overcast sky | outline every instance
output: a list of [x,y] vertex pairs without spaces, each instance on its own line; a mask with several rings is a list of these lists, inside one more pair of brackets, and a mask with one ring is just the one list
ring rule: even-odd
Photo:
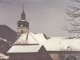
[[[14,30],[17,31],[17,20],[18,22],[21,18],[22,8],[23,2],[25,6],[26,19],[30,24],[30,31],[36,33],[45,33],[47,36],[52,37],[64,37],[71,36],[75,36],[75,34],[72,34],[67,31],[66,31],[61,28],[65,28],[63,27],[68,26],[69,28],[69,25],[70,27],[69,22],[65,21],[64,17],[66,17],[65,10],[66,12],[67,6],[68,6],[74,3],[69,0],[14,0],[14,2],[12,3],[0,3],[0,24],[4,24],[7,25]],[[1,0],[4,1],[12,1],[10,0]]]

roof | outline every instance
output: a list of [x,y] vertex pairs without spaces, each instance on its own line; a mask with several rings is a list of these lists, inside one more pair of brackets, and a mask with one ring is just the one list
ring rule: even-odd
[[10,57],[5,55],[3,55],[5,54],[0,53],[0,59],[8,59]]
[[75,39],[77,38],[71,39],[66,38],[68,39],[64,38],[59,37],[61,38],[57,37],[53,37],[55,38],[52,38],[43,43],[43,45],[46,49],[48,51],[80,51],[80,39]]
[[[37,34],[35,34],[31,32],[27,33],[23,34],[17,39],[17,41],[13,44],[40,44],[46,41],[47,40],[44,36],[43,33]],[[28,34],[28,38],[27,40],[27,35]]]
[[74,38],[70,37],[72,38],[68,37],[53,37],[49,39],[46,39],[43,33],[33,34],[35,33],[29,32],[28,37],[28,38],[26,41],[27,33],[26,34],[22,34],[19,38],[14,44],[36,44],[43,45],[46,49],[48,51],[80,51],[80,39],[76,38],[72,37]]
[[2,53],[0,53],[0,57],[4,57],[5,55]]
[[38,52],[41,47],[41,45],[13,45],[7,53],[31,53]]

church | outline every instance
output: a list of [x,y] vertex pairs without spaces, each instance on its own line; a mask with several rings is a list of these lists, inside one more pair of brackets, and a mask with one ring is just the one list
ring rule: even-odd
[[[18,21],[17,24],[18,24],[18,28],[17,28],[17,38],[18,38],[18,40],[20,40],[20,41],[17,41],[12,46],[7,53],[9,55],[9,60],[53,60],[50,55],[48,53],[43,45],[41,45],[36,40],[35,37],[33,36],[34,34],[29,32],[29,22],[26,21],[26,16],[24,11],[24,7],[23,7],[23,11],[21,15],[21,20]],[[23,38],[22,41],[21,38]],[[41,41],[38,41],[41,42]],[[44,37],[42,36],[42,37]],[[24,38],[24,37],[26,37]],[[26,40],[25,39],[26,38]],[[41,34],[42,35],[42,34]],[[37,35],[38,36],[38,35]],[[39,39],[39,38],[38,39]],[[24,40],[23,39],[24,39]],[[29,43],[28,42],[29,42]]]
[[30,32],[29,27],[29,23],[30,22],[26,21],[26,15],[24,11],[24,7],[23,6],[23,11],[21,15],[21,21],[20,19],[17,23],[18,26],[17,31],[17,37],[18,39],[14,42],[12,47],[9,49],[7,53],[9,54],[9,60],[65,60],[63,59],[71,60],[69,59],[76,60],[80,60],[80,39],[73,38],[63,37],[55,37],[49,38],[43,33],[34,33]]

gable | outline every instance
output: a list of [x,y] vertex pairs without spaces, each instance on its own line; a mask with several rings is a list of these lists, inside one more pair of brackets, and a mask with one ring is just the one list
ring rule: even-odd
[[38,52],[39,56],[38,58],[40,58],[37,60],[53,60],[44,47],[43,45]]
[[[40,44],[46,41],[47,40],[44,36],[43,34],[35,34],[31,32],[23,34],[16,40],[17,41],[13,44]],[[27,35],[28,33],[28,37]]]

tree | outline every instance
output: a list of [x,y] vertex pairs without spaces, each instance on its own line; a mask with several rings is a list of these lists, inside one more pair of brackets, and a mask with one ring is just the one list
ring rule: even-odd
[[77,60],[78,57],[74,55],[70,54],[72,55],[69,55],[65,56],[64,60]]
[[[71,33],[77,33],[79,38],[80,30],[80,7],[76,6],[72,5],[74,6],[69,6],[70,9],[66,9],[66,14],[71,18],[69,19],[64,19],[71,22],[70,23],[73,28],[69,29],[65,26],[64,30],[66,30],[70,32]],[[80,3],[80,0],[70,0],[73,2]]]
[[0,53],[6,53],[9,49],[11,46],[11,45],[10,41],[7,41],[7,40],[0,37]]
[[63,54],[65,53],[61,54],[61,60],[77,60],[78,58],[79,57],[75,54]]

